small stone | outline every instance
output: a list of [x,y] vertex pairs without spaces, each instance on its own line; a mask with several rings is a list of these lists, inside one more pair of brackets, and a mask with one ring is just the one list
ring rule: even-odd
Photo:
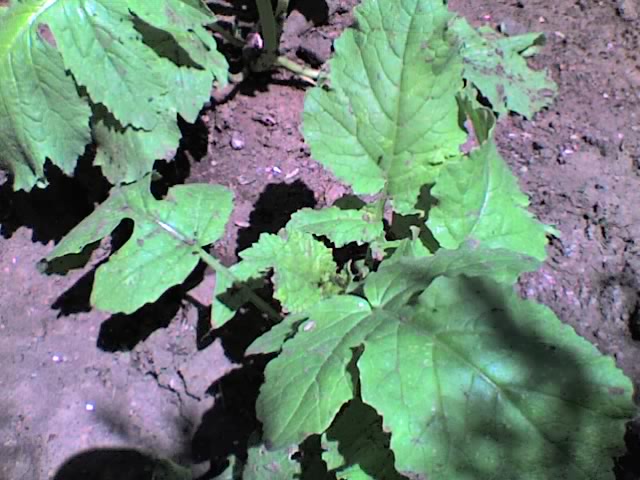
[[231,147],[235,150],[242,150],[245,146],[245,142],[242,137],[238,134],[233,132],[230,143]]
[[512,19],[508,18],[499,24],[499,28],[500,32],[508,36],[513,36],[523,34],[528,32],[528,29],[522,24]]
[[633,21],[639,19],[639,9],[638,5],[637,0],[617,0],[617,9],[618,15],[622,18],[627,21]]
[[289,180],[297,176],[300,170],[299,168],[296,168],[290,172],[286,174],[285,179],[285,180]]
[[248,178],[242,175],[241,175],[237,177],[238,183],[241,185],[245,185],[253,183],[256,180],[254,179]]

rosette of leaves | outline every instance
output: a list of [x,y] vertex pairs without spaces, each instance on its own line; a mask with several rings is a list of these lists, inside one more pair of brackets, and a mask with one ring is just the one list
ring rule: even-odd
[[204,102],[209,99],[212,82],[227,83],[227,62],[217,50],[216,41],[204,26],[215,22],[215,17],[200,0],[25,0],[10,0],[0,5],[0,167],[12,173],[14,189],[30,190],[34,185],[45,186],[44,164],[47,159],[67,174],[72,174],[77,160],[93,137],[97,148],[95,162],[113,184],[133,182],[151,171],[154,160],[172,158],[181,136],[176,122],[178,115],[188,122],[194,122]]

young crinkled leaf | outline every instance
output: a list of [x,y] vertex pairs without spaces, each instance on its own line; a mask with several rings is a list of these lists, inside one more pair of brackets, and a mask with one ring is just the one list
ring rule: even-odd
[[459,147],[467,137],[459,127],[456,94],[462,87],[462,60],[458,53],[455,37],[448,32],[448,22],[451,16],[442,2],[429,0],[407,0],[400,2],[370,1],[362,3],[355,11],[357,28],[347,29],[335,43],[335,55],[331,62],[330,92],[318,87],[308,93],[305,101],[303,131],[314,157],[351,186],[356,194],[375,194],[383,190],[391,197],[394,209],[400,213],[412,213],[421,187],[434,181],[442,164],[459,155]]
[[486,28],[476,30],[463,18],[457,18],[450,24],[462,43],[461,53],[464,59],[464,77],[475,85],[490,102],[495,111],[502,114],[512,110],[530,119],[534,113],[551,103],[557,90],[557,86],[544,71],[536,71],[529,68],[523,56],[524,52],[545,40],[542,33],[530,33],[513,37],[500,37],[492,29]]
[[[273,269],[274,296],[290,312],[300,312],[321,299],[338,292],[339,288],[334,279],[337,274],[337,266],[333,259],[332,251],[310,234],[295,230],[283,230],[281,235],[262,234],[258,242],[240,253],[241,261],[229,269],[236,279],[242,281],[261,276],[269,270]],[[218,274],[212,305],[212,325],[217,329],[234,316],[236,312],[219,299],[233,284],[232,279]]]
[[97,269],[90,302],[98,308],[111,312],[131,313],[147,303],[157,300],[167,289],[184,281],[199,261],[198,252],[200,248],[216,241],[222,234],[232,210],[232,193],[220,186],[202,184],[180,185],[171,188],[164,200],[156,200],[149,191],[149,176],[134,184],[115,188],[108,199],[71,231],[47,257],[47,261],[66,255],[79,253],[84,247],[109,235],[126,218],[134,221],[133,235],[109,260]]
[[203,103],[209,98],[212,81],[227,82],[226,62],[203,26],[216,20],[203,4],[194,0],[161,0],[153,3],[143,0],[25,0],[11,3],[0,18],[0,167],[7,169],[14,175],[14,188],[30,190],[36,183],[44,184],[43,164],[47,158],[68,174],[72,173],[77,158],[91,138],[89,121],[95,106],[97,117],[91,126],[99,130],[97,137],[97,163],[104,166],[107,177],[114,183],[134,181],[149,172],[154,160],[171,156],[178,143],[176,114],[193,123]]
[[491,138],[479,148],[471,152],[469,156],[444,167],[431,193],[438,201],[436,206],[430,210],[427,226],[443,248],[454,249],[467,240],[478,241],[487,247],[508,249],[542,260],[546,257],[546,233],[555,233],[555,230],[537,221],[526,208],[529,203],[528,197],[520,191],[516,179],[497,150],[494,142]]
[[483,279],[441,278],[435,280],[421,296],[416,306],[395,309],[388,313],[391,318],[367,337],[363,354],[358,361],[363,401],[376,409],[383,418],[385,431],[391,432],[391,447],[395,455],[396,470],[413,478],[421,476],[435,480],[490,480],[498,477],[531,480],[558,478],[573,480],[614,478],[611,459],[624,451],[625,423],[637,412],[632,400],[633,386],[609,357],[602,356],[595,347],[559,321],[547,307],[519,299],[511,288]]
[[286,227],[291,230],[298,230],[320,236],[326,236],[338,248],[352,242],[360,244],[369,243],[384,235],[382,219],[376,219],[374,214],[363,209],[357,210],[345,210],[334,206],[320,210],[314,210],[307,208],[295,212]]

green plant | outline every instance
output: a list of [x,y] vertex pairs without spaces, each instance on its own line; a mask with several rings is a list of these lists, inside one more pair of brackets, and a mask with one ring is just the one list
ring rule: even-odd
[[[631,382],[605,357],[542,305],[520,299],[512,287],[520,274],[535,270],[545,257],[546,236],[557,231],[536,221],[526,209],[528,202],[493,141],[494,113],[478,102],[478,89],[497,113],[513,110],[527,117],[550,102],[555,86],[544,73],[529,70],[522,56],[533,52],[542,39],[537,34],[502,39],[486,29],[474,30],[437,0],[364,1],[356,11],[356,25],[338,39],[327,85],[310,90],[305,101],[303,132],[315,158],[351,187],[360,201],[340,203],[322,210],[300,209],[279,234],[263,234],[230,269],[223,268],[205,249],[221,235],[232,209],[232,193],[213,185],[175,186],[162,201],[150,196],[150,175],[112,190],[111,197],[65,237],[46,260],[77,253],[106,236],[126,217],[136,225],[129,241],[97,270],[91,303],[110,312],[132,312],[184,279],[200,259],[219,272],[212,301],[213,328],[232,318],[239,303],[249,299],[279,321],[248,348],[247,354],[277,354],[267,367],[256,410],[263,425],[262,439],[249,449],[247,460],[235,459],[221,478],[291,478],[304,472],[296,453],[306,441],[317,440],[324,470],[338,478],[400,478],[483,479],[614,478],[608,460],[622,449],[625,422],[635,414]],[[283,319],[254,294],[245,282],[273,271],[274,296],[282,304]],[[368,246],[368,255],[338,266],[331,248],[317,237],[324,237],[337,248],[354,243]],[[240,298],[226,301],[232,285],[244,285]],[[466,154],[460,148],[471,139],[477,145]],[[136,281],[137,289],[121,288]]]

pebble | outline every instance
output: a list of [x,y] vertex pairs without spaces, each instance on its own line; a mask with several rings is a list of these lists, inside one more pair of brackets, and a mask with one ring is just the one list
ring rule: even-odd
[[297,176],[300,170],[299,168],[296,168],[290,172],[286,174],[285,179],[285,180],[289,180]]
[[245,146],[245,142],[242,137],[238,134],[233,132],[230,142],[231,147],[235,150],[242,150]]
[[508,36],[513,36],[523,34],[528,32],[527,27],[520,23],[512,19],[508,18],[499,24],[499,28],[500,32]]
[[627,21],[633,21],[639,19],[638,5],[636,0],[617,0],[617,11],[620,17]]

